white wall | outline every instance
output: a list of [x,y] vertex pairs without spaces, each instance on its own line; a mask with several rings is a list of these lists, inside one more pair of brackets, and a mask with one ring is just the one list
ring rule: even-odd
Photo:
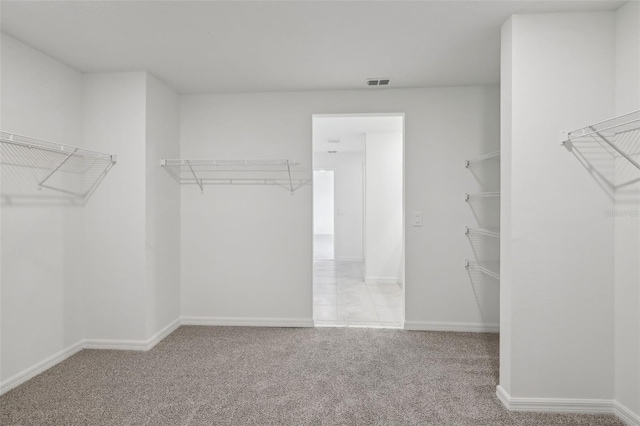
[[500,370],[500,385],[507,394],[511,394],[511,387],[512,353],[511,349],[512,339],[512,293],[511,289],[513,280],[512,271],[513,262],[511,244],[512,240],[511,207],[512,179],[512,155],[513,137],[512,133],[513,125],[513,96],[512,92],[514,55],[513,48],[513,16],[503,25],[501,33],[501,97],[500,120],[500,171],[501,175],[500,220],[500,302],[499,307],[500,317],[500,354],[499,358]]
[[87,74],[84,79],[84,140],[87,148],[118,155],[118,162],[85,207],[84,247],[85,271],[84,283],[85,291],[85,331],[87,339],[96,340],[111,339],[134,340],[146,339],[146,298],[147,294],[146,255],[146,179],[146,72],[131,72],[127,73]]
[[[473,222],[473,215],[463,200],[463,193],[474,190],[476,182],[463,166],[464,159],[484,153],[498,140],[498,90],[494,87],[424,89],[209,95],[184,95],[181,99],[181,158],[295,158],[304,169],[311,170],[312,140],[311,118],[313,114],[386,113],[405,112],[405,189],[406,211],[423,211],[425,225],[421,228],[406,228],[406,327],[411,328],[433,328],[482,329],[490,325],[484,318],[462,261],[470,255],[469,243],[462,231],[465,224]],[[309,187],[301,188],[292,197],[287,191],[273,187],[211,186],[201,196],[197,188],[182,188],[181,235],[182,313],[188,317],[204,317],[211,323],[228,319],[237,323],[248,318],[284,319],[280,324],[312,325],[312,195]],[[497,293],[487,295],[497,300]]]
[[333,171],[323,170],[314,171],[313,182],[313,203],[314,235],[334,235],[334,176]]
[[402,283],[403,275],[403,139],[401,132],[390,133],[366,133],[365,198],[365,283]]
[[611,399],[613,395],[613,321],[614,315],[613,292],[614,250],[613,221],[603,213],[612,206],[611,194],[604,191],[577,158],[559,145],[559,133],[563,130],[571,130],[614,115],[614,82],[615,22],[613,13],[574,13],[568,14],[517,15],[503,29],[502,97],[503,101],[502,166],[502,241],[503,253],[501,281],[501,326],[505,332],[501,337],[501,356],[510,358],[501,362],[500,384],[511,397]]
[[[615,400],[640,417],[640,269],[637,262],[640,257],[640,223],[637,216],[621,216],[613,218],[615,231]],[[616,116],[640,109],[640,2],[632,1],[627,3],[616,12],[616,92]],[[616,160],[616,185],[620,186],[616,191],[615,208],[620,211],[638,211],[640,207],[640,183],[628,184],[640,178],[640,172],[622,157]],[[629,153],[635,154],[636,160],[640,159],[637,145],[639,141],[637,137],[629,146],[622,146]]]
[[[339,152],[335,154],[321,153],[315,152],[314,157],[314,167],[326,168],[334,171],[334,193],[335,204],[334,208],[335,232],[334,238],[335,250],[335,256],[338,261],[363,261],[363,176],[364,152]],[[362,137],[364,146],[364,133]]]
[[118,163],[85,208],[85,297],[86,337],[91,344],[105,344],[105,340],[145,342],[179,317],[180,298],[179,281],[180,249],[179,245],[180,223],[180,193],[178,185],[160,166],[160,158],[178,158],[179,118],[178,95],[153,76],[143,72],[87,74],[84,80],[84,136],[87,147],[118,155]]
[[[2,203],[2,241],[1,378],[3,390],[20,382],[18,378],[32,373],[40,363],[58,359],[88,338],[89,344],[134,341],[143,343],[180,316],[179,291],[179,229],[180,189],[159,166],[160,157],[178,157],[179,119],[178,95],[147,73],[81,74],[4,34],[2,40],[2,130],[118,155],[118,163],[84,206],[53,205],[35,201],[28,206]],[[2,181],[10,185],[13,174]]]
[[[82,228],[82,209],[77,207],[2,205],[1,274],[1,351],[0,380],[4,381],[81,340],[83,336],[81,310],[81,282],[78,277],[79,257],[83,249],[79,232]],[[1,56],[2,130],[23,135],[76,146],[82,145],[82,74],[2,33]]]
[[160,167],[160,159],[179,158],[179,96],[171,89],[152,75],[147,74],[146,89],[146,225],[147,292],[147,339],[180,317],[180,188],[167,172]]

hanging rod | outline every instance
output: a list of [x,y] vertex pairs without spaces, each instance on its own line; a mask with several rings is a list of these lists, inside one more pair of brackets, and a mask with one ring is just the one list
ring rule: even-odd
[[468,168],[473,163],[479,162],[494,158],[500,158],[500,152],[499,150],[494,152],[483,155],[472,159],[466,160],[465,161],[465,167]]
[[2,200],[15,200],[46,197],[51,198],[49,194],[38,192],[44,189],[55,191],[63,195],[54,198],[72,201],[86,200],[104,178],[116,161],[116,156],[81,148],[28,137],[7,132],[0,132],[0,164],[4,167]]
[[472,194],[466,193],[465,196],[465,201],[469,201],[474,198],[485,198],[500,197],[500,192],[486,192],[484,193],[478,193]]
[[[465,267],[469,270],[476,270],[494,278],[498,280],[500,280],[500,275],[491,269],[474,262],[470,262],[469,260],[465,259]],[[499,262],[495,262],[495,263],[499,270]]]
[[177,159],[162,159],[160,163],[179,184],[197,184],[202,194],[204,190],[204,185],[275,185],[283,187],[293,194],[297,189],[312,181],[308,172],[298,170],[299,164],[296,160],[199,160]]
[[482,229],[475,229],[465,226],[465,235],[480,235],[492,237],[496,238],[500,238],[500,232],[498,232]]
[[626,114],[592,124],[570,132],[561,134],[561,144],[571,152],[574,144],[585,141],[599,140],[603,141],[621,156],[627,160],[637,168],[640,169],[640,163],[628,154],[615,143],[617,138],[624,135],[631,135],[640,145],[640,109]]

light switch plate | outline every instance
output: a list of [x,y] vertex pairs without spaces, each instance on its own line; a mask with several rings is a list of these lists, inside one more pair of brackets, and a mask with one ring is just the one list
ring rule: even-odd
[[418,211],[414,211],[413,213],[412,211],[412,226],[417,227],[421,227],[422,225],[422,212]]

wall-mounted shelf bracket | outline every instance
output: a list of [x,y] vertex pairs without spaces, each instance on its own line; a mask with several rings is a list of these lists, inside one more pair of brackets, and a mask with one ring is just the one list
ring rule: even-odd
[[499,160],[500,158],[500,151],[496,151],[491,153],[490,153],[474,158],[467,160],[465,160],[465,167],[468,168],[474,163],[481,162],[486,160],[493,159],[495,158]]
[[467,226],[465,226],[465,235],[481,235],[496,238],[500,238],[500,233],[495,231],[492,231],[484,229],[478,229],[470,228]]
[[629,142],[638,143],[640,149],[640,110],[636,111],[590,125],[584,127],[570,132],[565,132],[561,133],[561,143],[567,150],[572,151],[576,143],[597,141],[606,143],[618,155],[624,158],[637,168],[640,169],[640,163],[625,151],[618,142],[624,141],[624,145],[629,145]]
[[465,201],[469,202],[470,200],[478,198],[491,198],[500,197],[500,192],[486,192],[482,193],[477,193],[473,194],[467,193],[465,195]]
[[162,159],[160,163],[179,184],[197,184],[202,194],[206,185],[274,185],[283,187],[293,194],[297,189],[311,182],[311,172],[298,170],[299,164],[296,160],[197,160],[175,159]]
[[495,262],[494,268],[490,268],[486,266],[481,265],[477,263],[471,262],[467,259],[465,259],[465,267],[469,270],[476,270],[485,274],[500,281],[500,275],[493,270],[495,268],[499,269],[499,263]]

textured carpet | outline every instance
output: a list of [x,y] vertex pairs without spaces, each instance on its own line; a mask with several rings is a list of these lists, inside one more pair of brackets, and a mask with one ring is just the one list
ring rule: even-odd
[[0,397],[0,425],[392,425],[622,425],[614,416],[602,415],[515,413],[506,411],[495,396],[498,370],[498,336],[494,334],[427,332],[409,332],[400,330],[352,328],[314,328],[307,329],[183,326],[149,352],[84,350],[28,382]]

